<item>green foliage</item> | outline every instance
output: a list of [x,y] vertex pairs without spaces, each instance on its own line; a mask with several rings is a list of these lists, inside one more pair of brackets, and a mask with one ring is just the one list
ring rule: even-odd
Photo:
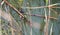
[[12,4],[12,5],[18,9],[19,7],[20,9],[23,3],[23,0],[8,0],[8,2]]

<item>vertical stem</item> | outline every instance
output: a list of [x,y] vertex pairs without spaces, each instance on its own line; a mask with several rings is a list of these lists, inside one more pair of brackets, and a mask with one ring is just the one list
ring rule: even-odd
[[[45,29],[45,33],[43,34],[48,35],[48,29],[50,18],[49,19],[50,15],[50,7],[48,7],[49,11],[48,15],[49,15],[47,19],[47,14],[45,10],[45,16],[46,22]],[[50,0],[46,1],[49,3],[50,6]],[[46,7],[48,5],[46,2]]]
[[[45,8],[44,7],[45,13],[45,24],[46,22],[44,29],[44,35],[48,35],[48,23],[47,12]],[[48,4],[48,0],[46,0],[46,7]]]
[[44,9],[45,11],[45,24],[46,22],[44,29],[44,35],[48,35],[48,25],[47,14],[46,9]]
[[[1,24],[1,17],[0,18],[0,35],[2,35],[2,31]],[[1,12],[0,15],[1,16]],[[1,9],[0,8],[0,10],[1,10]]]
[[[50,13],[51,13],[50,9],[52,8],[49,7],[49,13],[48,22],[49,24],[50,19],[49,16],[50,18]],[[53,23],[51,26],[50,35],[52,35],[52,33]],[[50,1],[51,0],[49,0],[49,4],[50,5]]]
[[53,23],[52,23],[50,31],[50,35],[52,35]]
[[[30,35],[32,35],[32,23],[30,23],[30,28],[31,28]],[[29,10],[28,8],[28,13],[31,14],[30,8]],[[32,21],[31,16],[30,14],[29,19],[30,17],[30,22]],[[29,7],[30,7],[29,3],[27,3]]]
[[[50,14],[51,10],[50,12],[50,5],[49,7],[49,13],[48,22],[49,24],[50,19],[49,16],[50,18]],[[47,2],[49,2],[49,6],[50,4],[50,0]]]

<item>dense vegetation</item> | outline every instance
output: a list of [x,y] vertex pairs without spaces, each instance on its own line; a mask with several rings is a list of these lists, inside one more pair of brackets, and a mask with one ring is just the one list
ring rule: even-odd
[[60,0],[0,0],[0,34],[3,35],[60,35],[60,23],[59,25],[60,21]]

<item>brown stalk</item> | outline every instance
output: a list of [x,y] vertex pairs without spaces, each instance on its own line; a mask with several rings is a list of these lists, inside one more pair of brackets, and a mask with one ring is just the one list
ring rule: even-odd
[[3,0],[4,2],[16,11],[20,16],[24,17],[25,16],[21,13],[13,6],[6,0]]

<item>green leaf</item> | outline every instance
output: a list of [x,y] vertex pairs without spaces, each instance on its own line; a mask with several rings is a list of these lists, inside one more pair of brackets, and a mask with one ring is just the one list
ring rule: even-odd
[[46,1],[46,5],[48,5],[48,0],[44,0]]

